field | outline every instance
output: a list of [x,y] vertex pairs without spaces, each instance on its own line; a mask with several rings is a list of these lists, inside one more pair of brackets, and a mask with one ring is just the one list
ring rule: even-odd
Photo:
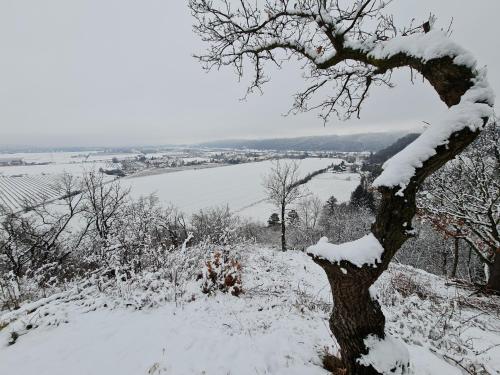
[[[125,187],[130,187],[133,198],[155,194],[164,205],[173,205],[189,216],[203,208],[227,205],[231,211],[241,216],[263,222],[276,210],[266,199],[262,183],[263,178],[270,170],[272,161],[262,161],[226,166],[211,165],[158,169],[149,169],[120,180]],[[91,152],[86,153],[65,152],[61,153],[32,153],[8,154],[9,158],[22,158],[27,165],[13,166],[0,166],[0,204],[15,210],[19,209],[28,201],[38,201],[57,198],[59,193],[56,187],[58,179],[65,172],[79,177],[86,171],[102,168],[112,168],[112,159],[116,157],[121,160],[134,158],[137,154],[111,154]],[[352,190],[359,184],[359,175],[350,173],[336,173],[328,172],[312,179],[305,187],[308,192],[324,201],[333,195],[341,202],[348,200]],[[323,158],[308,158],[300,161],[300,172],[301,176],[333,164],[341,163],[341,159]],[[193,157],[172,153],[166,157],[181,158],[186,162],[191,160],[208,161],[209,153],[202,157]]]
[[58,198],[61,193],[61,191],[58,185],[59,180],[57,175],[42,175],[38,176],[7,177],[0,176],[0,205],[14,211],[26,206],[30,206],[31,204]]
[[[189,170],[173,173],[140,177],[123,178],[122,183],[126,186],[130,187],[132,196],[136,198],[154,193],[165,204],[172,204],[188,215],[194,213],[203,208],[228,205],[229,209],[241,216],[264,222],[275,210],[272,205],[265,201],[266,196],[262,184],[262,179],[269,171],[271,167],[271,161],[260,162],[204,169]],[[349,199],[351,193],[359,183],[359,175],[349,173],[334,173],[328,172],[312,179],[306,186],[307,190],[324,201],[333,195],[341,202]],[[300,172],[304,176],[308,173],[325,167],[333,163],[340,163],[341,159],[330,159],[310,158],[300,161]]]
[[44,175],[56,175],[66,173],[78,175],[82,174],[86,170],[90,170],[108,167],[111,163],[111,160],[115,157],[122,159],[135,157],[138,154],[109,154],[93,152],[82,153],[80,152],[56,152],[52,153],[26,153],[0,154],[0,159],[4,158],[21,159],[28,165],[10,166],[0,166],[0,176],[4,176],[9,177],[23,175],[33,176]]

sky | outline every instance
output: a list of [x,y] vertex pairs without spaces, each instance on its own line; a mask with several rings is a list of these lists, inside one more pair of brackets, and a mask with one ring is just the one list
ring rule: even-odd
[[[299,64],[291,62],[279,71],[272,71],[270,83],[266,85],[263,95],[253,95],[242,102],[246,90],[245,79],[241,83],[230,69],[206,73],[192,55],[203,51],[205,46],[192,31],[193,21],[185,0],[0,0],[0,145],[71,146],[115,146],[193,143],[218,139],[287,137],[422,129],[424,121],[431,123],[441,116],[445,108],[431,88],[420,80],[411,85],[408,71],[397,72],[394,77],[395,89],[377,88],[372,91],[359,120],[343,122],[333,119],[325,127],[315,112],[283,117],[292,104],[292,95],[305,86]],[[495,91],[500,92],[500,44],[498,40],[498,15],[500,11],[500,0],[395,0],[390,9],[400,24],[413,19],[425,21],[431,12],[437,15],[439,25],[446,26],[453,17],[453,38],[475,54],[480,65],[489,67],[489,80]]]

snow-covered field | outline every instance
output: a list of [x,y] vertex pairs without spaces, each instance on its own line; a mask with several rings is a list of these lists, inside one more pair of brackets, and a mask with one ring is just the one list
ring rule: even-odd
[[[271,161],[262,161],[228,166],[171,171],[167,170],[160,174],[146,173],[138,177],[130,177],[120,180],[123,185],[131,188],[131,195],[135,198],[155,193],[164,205],[172,204],[188,215],[192,214],[204,208],[227,205],[231,210],[241,216],[264,222],[277,209],[265,200],[266,196],[262,184],[262,179],[271,169]],[[51,163],[42,165],[0,166],[0,177],[6,183],[0,184],[0,195],[9,207],[16,209],[21,206],[16,197],[30,194],[29,189],[24,189],[32,179],[55,180],[64,173],[80,176],[87,171],[96,170],[100,168],[112,168],[111,158],[132,158],[136,154],[106,154],[93,152],[83,153],[60,152],[58,153],[28,153],[8,154],[9,158],[21,158],[27,163]],[[325,202],[333,193],[340,202],[348,200],[351,193],[359,183],[359,175],[350,173],[330,173],[317,176],[306,185],[307,190]],[[317,158],[309,158],[300,161],[300,172],[302,176],[335,163],[340,163],[341,159]],[[183,158],[187,160],[206,160],[202,158]],[[23,178],[29,180],[27,185],[24,181],[17,180]]]
[[[276,209],[270,204],[265,201],[266,196],[262,183],[262,178],[271,170],[272,162],[268,161],[204,169],[188,170],[179,172],[124,179],[120,181],[125,185],[130,187],[132,196],[136,198],[154,193],[165,204],[172,204],[188,215],[194,213],[203,208],[228,205],[231,211],[235,212],[239,215],[261,221],[266,221]],[[309,191],[324,201],[328,199],[331,195],[335,195],[340,202],[348,200],[351,193],[359,183],[359,175],[349,173],[325,173],[312,179],[306,186]],[[309,158],[300,161],[300,173],[304,176],[308,173],[324,168],[333,163],[340,163],[341,159],[331,159]]]
[[0,205],[14,211],[18,210],[25,206],[40,202],[58,198],[61,196],[60,181],[58,175],[36,175],[16,177],[5,177],[0,175]]
[[26,175],[30,176],[47,175],[59,175],[65,173],[76,175],[80,175],[86,171],[109,167],[113,158],[115,157],[120,159],[133,158],[138,154],[125,153],[119,154],[104,153],[92,151],[87,152],[58,152],[48,153],[22,153],[0,154],[0,158],[21,159],[29,165],[9,166],[0,166],[0,176],[7,176]]
[[[250,246],[238,250],[243,268],[243,294],[239,297],[223,294],[208,297],[200,292],[200,283],[194,281],[185,287],[184,293],[174,302],[171,289],[157,289],[153,293],[129,286],[110,287],[103,293],[92,287],[62,294],[0,316],[0,374],[33,375],[86,375],[195,374],[216,375],[227,374],[244,375],[257,374],[316,375],[329,374],[321,366],[321,355],[326,350],[336,354],[337,347],[329,332],[328,317],[331,307],[328,283],[322,270],[301,252],[291,251],[285,253]],[[394,337],[402,341],[410,353],[412,375],[458,375],[466,373],[460,367],[477,374],[500,374],[500,324],[497,297],[472,296],[470,291],[447,285],[444,279],[404,266],[394,265],[375,285],[387,319],[387,330]],[[402,273],[417,286],[412,290],[401,280]],[[7,344],[12,338],[12,331],[20,334],[13,345]],[[168,302],[149,303],[153,295],[156,300],[163,298]],[[481,372],[473,372],[471,366],[485,370]],[[151,286],[155,280],[146,283]]]

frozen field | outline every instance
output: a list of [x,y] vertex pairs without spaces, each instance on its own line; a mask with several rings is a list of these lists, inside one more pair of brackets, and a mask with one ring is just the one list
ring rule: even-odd
[[[194,213],[203,208],[228,205],[231,211],[235,212],[242,216],[265,222],[275,210],[273,206],[265,201],[265,194],[262,184],[262,179],[269,171],[271,167],[271,161],[243,164],[231,166],[185,171],[133,178],[127,178],[120,181],[126,186],[130,186],[132,196],[136,198],[154,193],[165,204],[172,204],[188,215]],[[336,196],[339,201],[347,201],[351,193],[359,183],[359,178],[358,174],[342,173],[326,173],[316,177],[307,184],[307,189],[321,199],[326,200],[332,195]],[[340,163],[341,159],[328,159],[310,158],[301,161],[300,166],[301,176],[334,163]]]

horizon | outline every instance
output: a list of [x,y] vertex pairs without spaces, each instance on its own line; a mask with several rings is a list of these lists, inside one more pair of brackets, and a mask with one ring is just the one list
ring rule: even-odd
[[[73,145],[69,144],[65,145],[50,145],[22,144],[11,144],[13,145],[0,144],[0,154],[6,154],[20,152],[37,152],[41,150],[59,150],[67,150],[72,149],[77,150],[106,149],[119,149],[142,148],[162,148],[203,147],[211,147],[206,145],[211,143],[248,142],[254,142],[280,140],[289,140],[306,138],[341,137],[368,136],[374,134],[390,134],[403,136],[414,133],[420,134],[422,132],[416,129],[412,130],[383,130],[376,132],[359,132],[342,134],[309,135],[284,137],[232,138],[215,139],[196,143],[158,144],[134,144],[112,145]],[[15,150],[31,149],[37,151],[15,151]]]

